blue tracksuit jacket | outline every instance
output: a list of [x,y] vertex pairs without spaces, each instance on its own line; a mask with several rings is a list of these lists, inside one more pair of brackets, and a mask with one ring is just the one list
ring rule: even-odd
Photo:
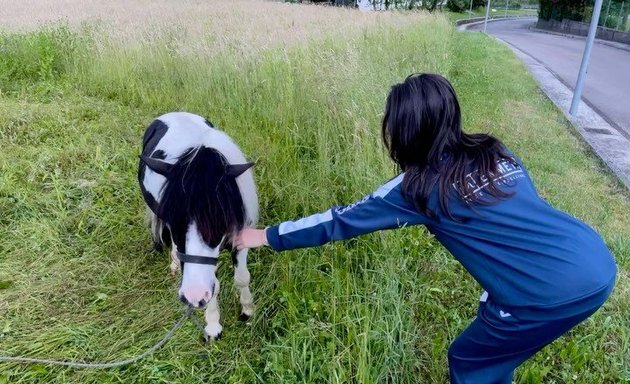
[[[491,205],[475,205],[473,209],[466,205],[454,185],[449,207],[456,218],[464,218],[464,221],[452,220],[440,212],[436,187],[429,199],[429,206],[440,216],[438,221],[433,220],[415,210],[412,204],[404,199],[401,192],[402,174],[378,188],[375,192],[350,205],[335,207],[321,213],[267,228],[266,232],[269,245],[277,251],[320,245],[331,241],[346,239],[378,230],[398,228],[409,225],[425,225],[481,285],[495,302],[512,307],[531,308],[569,308],[569,312],[580,313],[580,302],[613,286],[616,273],[616,266],[612,255],[599,235],[589,226],[577,219],[552,207],[538,195],[530,178],[522,164],[517,159],[517,165],[507,161],[500,161],[496,180],[504,191],[514,192],[513,196]],[[468,178],[475,194],[483,198],[484,187],[471,173]]]

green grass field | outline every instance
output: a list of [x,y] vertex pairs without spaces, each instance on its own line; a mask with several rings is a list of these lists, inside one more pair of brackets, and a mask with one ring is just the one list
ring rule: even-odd
[[[113,360],[139,353],[159,339],[183,311],[175,294],[179,279],[168,276],[169,255],[153,253],[135,173],[143,130],[155,116],[175,109],[202,114],[231,135],[257,164],[255,172],[261,202],[262,226],[356,200],[395,174],[378,136],[388,86],[417,71],[439,72],[450,78],[459,94],[467,131],[496,134],[523,158],[542,195],[554,205],[588,222],[602,233],[621,266],[617,290],[601,311],[524,364],[515,377],[517,383],[622,383],[630,380],[630,235],[629,195],[595,158],[509,50],[482,34],[458,34],[445,17],[420,14],[370,15],[338,9],[263,3],[262,11],[251,10],[253,2],[241,2],[216,12],[192,9],[190,15],[153,27],[110,28],[105,20],[80,23],[73,19],[45,26],[7,27],[0,35],[0,353],[77,360]],[[276,253],[264,248],[250,253],[251,286],[258,312],[246,325],[237,321],[239,305],[228,254],[220,269],[223,340],[204,346],[196,328],[189,322],[163,350],[137,364],[112,370],[69,369],[39,365],[0,364],[0,383],[226,383],[447,383],[446,348],[474,317],[480,288],[465,271],[423,228],[406,228],[307,250]],[[220,33],[224,21],[249,27]]]

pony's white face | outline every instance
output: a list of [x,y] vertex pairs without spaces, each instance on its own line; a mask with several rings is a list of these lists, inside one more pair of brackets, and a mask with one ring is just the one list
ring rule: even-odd
[[183,268],[182,281],[178,292],[181,300],[186,304],[195,307],[204,308],[218,291],[218,286],[216,276],[216,266],[191,263],[185,263]]
[[219,286],[216,276],[216,272],[217,268],[216,261],[219,255],[222,241],[214,248],[210,248],[203,240],[197,228],[197,226],[194,222],[189,225],[186,235],[186,250],[189,255],[195,255],[206,260],[215,260],[214,264],[202,264],[184,261],[182,275],[182,281],[178,292],[181,300],[186,304],[201,308],[205,307],[218,292]]

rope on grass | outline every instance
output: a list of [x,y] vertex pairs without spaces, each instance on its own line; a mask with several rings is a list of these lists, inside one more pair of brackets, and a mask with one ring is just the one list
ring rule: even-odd
[[153,353],[164,345],[168,340],[172,338],[175,333],[182,325],[186,318],[190,318],[193,322],[203,333],[207,340],[203,327],[199,322],[192,314],[194,308],[190,305],[181,317],[161,340],[143,353],[134,357],[118,361],[105,363],[97,362],[86,362],[64,361],[38,358],[15,356],[8,356],[0,355],[0,362],[38,363],[52,365],[58,365],[71,367],[92,368],[108,368],[121,366],[133,363],[142,359]]

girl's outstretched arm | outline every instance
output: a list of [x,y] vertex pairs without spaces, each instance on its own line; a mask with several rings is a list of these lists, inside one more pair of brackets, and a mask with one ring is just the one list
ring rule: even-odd
[[396,228],[408,225],[427,224],[429,219],[415,210],[413,206],[403,198],[400,185],[403,179],[404,173],[378,188],[375,192],[352,204],[346,206],[334,207],[322,213],[315,214],[295,221],[289,221],[261,230],[246,228],[235,238],[234,243],[237,248],[252,248],[264,245],[270,245],[274,250],[279,251],[298,248],[318,246],[332,241],[347,239],[379,230]]

